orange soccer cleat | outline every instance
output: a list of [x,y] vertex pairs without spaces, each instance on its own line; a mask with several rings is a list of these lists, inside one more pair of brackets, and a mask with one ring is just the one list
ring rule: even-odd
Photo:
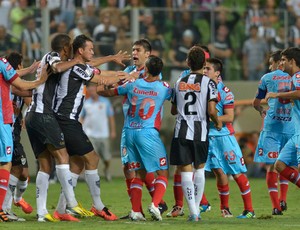
[[109,210],[109,209],[105,207],[101,210],[97,210],[94,206],[91,208],[91,212],[92,212],[96,215],[94,216],[99,216],[105,219],[106,220],[113,221],[118,219],[118,217]]
[[66,213],[60,214],[59,212],[55,211],[53,215],[54,218],[59,220],[62,221],[69,221],[76,222],[80,222],[80,220],[76,218],[71,215]]
[[24,198],[23,198],[18,202],[14,202],[14,205],[18,207],[21,207],[24,213],[28,214],[32,213],[33,209],[31,205],[24,200]]

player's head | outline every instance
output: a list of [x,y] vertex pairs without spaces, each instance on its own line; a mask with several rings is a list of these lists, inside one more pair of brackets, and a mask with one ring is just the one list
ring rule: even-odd
[[269,61],[269,69],[270,71],[274,71],[279,68],[281,69],[280,64],[281,54],[282,50],[279,50],[275,51],[270,54]]
[[203,72],[203,74],[207,76],[212,79],[217,80],[217,79],[221,74],[223,69],[223,65],[221,60],[217,58],[210,58],[206,59],[206,60]]
[[143,66],[151,53],[152,49],[151,45],[148,40],[144,39],[139,39],[141,40],[138,40],[133,43],[132,52],[133,63],[139,68]]
[[23,57],[22,54],[14,51],[12,52],[8,55],[6,57],[7,60],[15,70],[24,68],[22,66]]
[[70,35],[65,34],[61,33],[63,34],[59,34],[54,37],[51,42],[51,49],[54,51],[64,55],[65,56],[67,56],[67,58],[70,58],[72,52],[71,39],[69,36]]
[[209,50],[207,46],[203,45],[198,45],[199,47],[203,49],[205,55],[205,59],[210,58],[211,55]]
[[158,76],[162,71],[163,66],[163,62],[159,57],[152,55],[150,55],[145,64],[146,69],[147,73],[151,75],[152,76]]
[[86,62],[91,61],[92,57],[93,59],[94,51],[93,40],[87,36],[83,34],[81,35],[76,36],[73,42],[73,50],[74,56],[79,56]]
[[281,53],[281,58],[280,65],[282,66],[282,70],[290,74],[290,75],[294,74],[296,70],[294,69],[299,68],[300,68],[300,48],[296,47],[291,47],[284,49]]
[[193,71],[197,71],[202,69],[204,65],[205,61],[205,55],[203,49],[198,46],[194,46],[189,50],[187,58],[187,63],[191,70]]

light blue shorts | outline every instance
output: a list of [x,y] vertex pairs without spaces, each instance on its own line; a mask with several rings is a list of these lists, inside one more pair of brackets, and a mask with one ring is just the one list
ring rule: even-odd
[[132,170],[144,169],[148,172],[154,172],[160,170],[167,170],[169,165],[166,151],[165,147],[160,138],[159,133],[156,129],[152,128],[146,129],[125,129],[127,151],[129,162],[129,169]]
[[286,144],[280,152],[278,159],[279,160],[283,162],[287,165],[289,166],[293,166],[297,167],[300,162],[300,135],[298,134],[296,135],[294,135]]
[[236,139],[233,135],[228,135],[224,136],[209,137],[209,145],[208,158],[205,167],[205,171],[210,171],[213,169],[222,169],[225,174],[231,174],[233,175],[247,172],[242,153],[240,148]]
[[13,149],[13,141],[12,132],[12,128],[10,124],[0,124],[0,162],[10,162],[12,161]]
[[120,148],[121,160],[122,164],[125,165],[129,162],[128,157],[128,155],[126,145],[125,133],[125,129],[124,128],[122,129],[121,138]]
[[254,162],[262,162],[268,164],[274,164],[278,157],[280,151],[283,147],[293,135],[294,134],[283,134],[265,131],[261,131],[256,150],[256,152],[254,158]]

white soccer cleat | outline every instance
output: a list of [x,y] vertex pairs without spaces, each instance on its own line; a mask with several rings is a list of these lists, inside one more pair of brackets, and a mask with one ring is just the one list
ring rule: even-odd
[[162,221],[162,217],[160,212],[157,206],[156,208],[155,206],[152,202],[150,206],[149,206],[148,210],[151,215],[153,220],[160,221]]
[[133,221],[146,221],[145,217],[144,216],[141,212],[134,212],[132,209],[129,215],[130,219]]

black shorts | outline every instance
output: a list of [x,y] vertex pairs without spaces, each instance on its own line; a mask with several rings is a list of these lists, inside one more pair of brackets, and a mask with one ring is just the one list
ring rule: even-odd
[[60,126],[65,138],[66,147],[69,155],[72,156],[76,155],[81,156],[82,156],[94,150],[93,146],[90,141],[89,139],[83,130],[82,125],[79,121],[66,118],[62,116],[56,116],[57,120]]
[[33,112],[29,112],[26,116],[25,121],[27,131],[32,148],[36,157],[40,154],[45,151],[47,144],[51,145],[56,149],[60,149],[65,147],[65,143],[64,136],[56,119],[54,114],[45,114]]
[[28,168],[28,164],[27,159],[23,146],[20,142],[13,142],[14,146],[12,160],[12,166],[22,166],[24,168]]
[[170,164],[173,165],[185,165],[192,164],[192,162],[195,166],[199,166],[198,165],[206,162],[208,154],[208,141],[204,142],[200,141],[193,141],[184,139],[174,138],[173,139],[171,145],[170,160]]

